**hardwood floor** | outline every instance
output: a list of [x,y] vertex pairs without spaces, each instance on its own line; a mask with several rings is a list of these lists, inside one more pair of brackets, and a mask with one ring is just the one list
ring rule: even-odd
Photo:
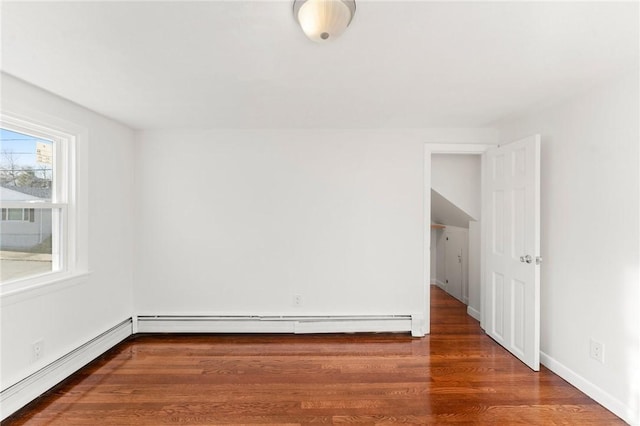
[[145,335],[126,341],[5,421],[3,425],[142,425],[278,424],[337,423],[386,424],[401,423],[424,424],[460,423],[464,424],[591,425],[624,424],[621,420],[547,369],[534,373],[485,335],[476,321],[466,315],[466,307],[439,289],[432,286],[432,334],[419,340],[403,334],[317,335]]

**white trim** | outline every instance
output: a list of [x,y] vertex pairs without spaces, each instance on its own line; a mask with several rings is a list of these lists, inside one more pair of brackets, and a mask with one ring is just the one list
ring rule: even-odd
[[489,149],[497,146],[498,145],[482,144],[427,144],[424,146],[428,147],[430,154],[481,154],[485,152]]
[[[485,216],[485,220],[481,220],[480,229],[480,239],[479,246],[481,255],[480,259],[480,325],[481,329],[486,330],[486,324],[487,320],[483,314],[487,312],[486,305],[486,288],[487,284],[485,279],[486,267],[485,263],[486,259],[484,247],[484,243],[489,237],[489,231],[487,228],[487,213],[488,207],[481,201],[481,218]],[[488,167],[486,155],[481,155],[481,180],[480,184],[481,190],[481,200],[483,200],[487,198],[486,193],[487,177],[486,175]]]
[[629,424],[637,424],[638,413],[634,413],[633,408],[625,404],[595,384],[591,382],[542,351],[540,351],[540,361],[543,365],[597,402]]
[[429,145],[425,144],[424,149],[423,172],[423,178],[424,184],[422,196],[423,196],[423,288],[423,297],[424,303],[423,307],[424,315],[424,330],[426,334],[430,334],[430,314],[431,298],[429,285],[431,278],[430,264],[431,260],[431,198],[430,194],[431,190],[431,153],[429,149]]
[[480,321],[480,312],[470,306],[467,306],[467,314],[473,318],[478,321]]
[[76,349],[15,384],[0,392],[0,416],[2,420],[9,416],[89,363],[128,337],[132,334],[132,324],[131,319],[127,319]]
[[270,317],[247,316],[137,316],[134,327],[138,333],[293,333],[297,334],[314,333],[344,333],[367,332],[410,332],[414,335],[421,335],[423,321],[421,316],[400,315],[396,316],[352,316],[302,317],[288,316]]
[[411,333],[412,337],[423,337],[427,334],[428,324],[425,319],[423,315],[411,315]]
[[132,315],[132,334],[134,335],[139,333],[138,326],[138,316],[136,315]]
[[85,282],[87,278],[92,272],[84,271],[79,271],[74,273],[62,272],[47,273],[22,280],[17,280],[0,285],[0,306],[6,306],[28,299],[40,296],[44,294],[63,289]]

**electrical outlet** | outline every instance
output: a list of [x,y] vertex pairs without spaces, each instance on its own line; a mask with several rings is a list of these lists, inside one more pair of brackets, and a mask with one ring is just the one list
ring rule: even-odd
[[302,296],[300,295],[296,295],[294,296],[293,305],[297,307],[302,306]]
[[604,363],[604,345],[600,342],[599,342],[592,339],[590,341],[590,357],[602,363]]
[[34,361],[38,361],[43,355],[43,340],[38,340],[32,344],[32,351],[33,359]]

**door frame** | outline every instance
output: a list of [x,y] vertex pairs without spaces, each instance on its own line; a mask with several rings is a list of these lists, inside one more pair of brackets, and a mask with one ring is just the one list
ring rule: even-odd
[[[431,322],[430,311],[431,304],[430,291],[431,216],[431,158],[432,154],[450,154],[473,155],[481,155],[491,148],[497,147],[499,144],[468,144],[426,143],[424,146],[424,183],[423,198],[424,234],[423,238],[424,252],[423,256],[424,262],[424,279],[425,321],[426,333],[429,334]],[[484,314],[486,310],[484,307],[484,298],[482,297],[484,284],[484,272],[485,268],[484,261],[483,247],[482,243],[485,239],[485,221],[481,220],[480,265],[481,271],[481,286],[480,284],[481,300],[480,324],[484,329]]]

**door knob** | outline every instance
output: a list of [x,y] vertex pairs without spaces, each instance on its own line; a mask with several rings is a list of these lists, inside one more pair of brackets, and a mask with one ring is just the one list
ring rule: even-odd
[[525,255],[527,256],[521,256],[520,259],[521,262],[530,264],[531,263],[533,262],[533,258],[529,255]]

